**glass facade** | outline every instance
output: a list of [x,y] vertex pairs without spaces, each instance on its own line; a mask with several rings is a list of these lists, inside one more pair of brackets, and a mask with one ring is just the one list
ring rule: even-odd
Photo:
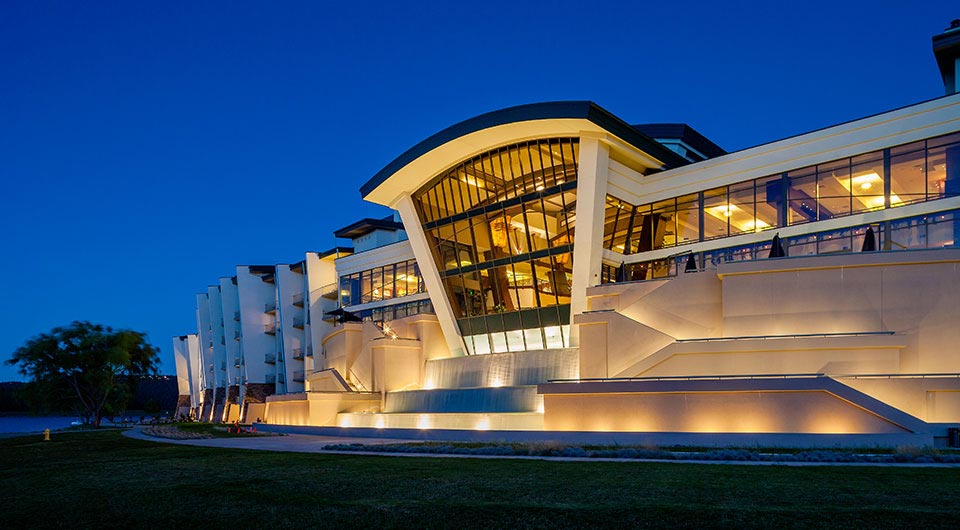
[[607,196],[604,233],[604,248],[624,254],[632,254],[786,226],[790,226],[925,201],[960,195],[960,132],[949,135],[842,159],[644,205],[633,205],[611,196]]
[[[873,228],[877,249],[884,251],[955,248],[960,234],[960,210],[951,210],[873,224],[807,234],[781,239],[787,256],[819,255],[858,252],[863,248],[868,226]],[[667,258],[619,266],[603,265],[602,283],[657,279],[683,274],[691,253]],[[761,243],[716,249],[692,254],[699,270],[716,268],[721,263],[763,259],[769,256],[771,244],[768,240]]]
[[341,307],[345,307],[396,298],[426,292],[420,270],[415,260],[406,261],[346,275],[340,277],[339,284]]
[[415,202],[447,295],[470,353],[504,352],[567,346],[575,215],[578,144],[576,139],[558,138],[524,142],[493,150],[459,164],[440,175],[415,195]]
[[382,322],[386,322],[418,314],[434,314],[434,309],[432,303],[428,300],[417,301],[409,302],[362,310],[353,314],[364,321]]

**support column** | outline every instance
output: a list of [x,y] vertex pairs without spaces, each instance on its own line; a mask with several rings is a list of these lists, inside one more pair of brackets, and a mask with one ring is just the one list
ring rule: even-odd
[[451,356],[458,357],[465,355],[465,348],[455,316],[443,285],[428,242],[411,196],[405,192],[392,207],[399,213],[413,251],[419,265],[420,271],[438,319]]
[[579,343],[578,329],[573,323],[575,316],[586,310],[586,288],[601,284],[602,248],[605,206],[609,161],[609,147],[597,138],[581,136],[579,153],[577,185],[576,225],[573,259],[573,275],[572,282],[570,344],[576,347]]

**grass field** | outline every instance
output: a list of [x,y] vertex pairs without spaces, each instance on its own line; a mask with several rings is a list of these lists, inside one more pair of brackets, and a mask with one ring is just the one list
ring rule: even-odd
[[96,527],[217,528],[310,528],[314,527],[509,528],[647,527],[694,528],[721,527],[750,528],[956,528],[960,521],[960,469],[877,467],[802,467],[539,461],[351,456],[262,452],[204,448],[131,440],[116,431],[58,433],[46,444],[37,437],[0,439],[0,489],[3,493],[0,528],[92,528]]

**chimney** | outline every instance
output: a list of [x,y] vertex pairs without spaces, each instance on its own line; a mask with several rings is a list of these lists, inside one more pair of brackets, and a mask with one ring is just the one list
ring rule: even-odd
[[960,19],[955,19],[944,32],[933,37],[933,49],[943,81],[946,96],[960,92],[960,78],[957,73],[960,68]]

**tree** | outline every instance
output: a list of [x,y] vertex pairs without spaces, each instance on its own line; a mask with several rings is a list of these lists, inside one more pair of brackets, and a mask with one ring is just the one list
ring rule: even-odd
[[57,328],[30,339],[5,363],[19,366],[20,373],[31,378],[31,384],[49,407],[60,409],[71,407],[83,416],[85,422],[99,428],[105,411],[121,411],[132,394],[138,377],[156,374],[159,361],[158,349],[148,343],[144,333],[128,330],[118,330],[84,321],[76,321],[68,326]]

